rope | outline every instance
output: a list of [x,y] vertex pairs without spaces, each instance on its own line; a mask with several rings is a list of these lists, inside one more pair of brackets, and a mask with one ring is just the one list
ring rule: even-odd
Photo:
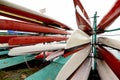
[[103,31],[105,32],[109,32],[116,31],[120,30],[120,28],[117,28],[117,29],[105,30]]

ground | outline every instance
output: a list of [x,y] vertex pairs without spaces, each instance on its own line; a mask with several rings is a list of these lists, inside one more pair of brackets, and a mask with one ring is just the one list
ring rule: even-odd
[[29,66],[26,65],[26,63],[18,64],[20,65],[15,66],[0,70],[0,80],[23,80],[27,77],[36,72],[48,64],[50,63],[48,62],[43,63],[43,61],[37,60],[38,61],[34,60],[29,62],[28,61]]

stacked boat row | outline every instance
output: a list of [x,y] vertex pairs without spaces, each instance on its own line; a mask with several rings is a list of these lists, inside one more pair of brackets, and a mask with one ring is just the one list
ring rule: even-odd
[[[10,57],[3,59],[0,60],[0,65],[1,63],[0,69],[6,68],[12,66],[28,61],[35,59],[44,59],[48,61],[53,60],[55,58],[60,56],[63,55],[66,44],[66,40],[70,37],[66,36],[71,34],[66,30],[72,30],[71,28],[64,24],[54,19],[50,18],[49,17],[34,11],[28,9],[17,5],[9,2],[5,0],[0,0],[0,15],[6,17],[6,19],[0,19],[0,31],[3,31],[1,32],[0,33],[0,55],[5,55],[14,56],[16,57]],[[55,66],[55,64],[53,63],[49,65],[51,65]],[[54,68],[57,69],[58,69],[58,67]],[[50,68],[49,68],[50,70],[52,69]],[[59,62],[58,64],[60,65]],[[55,72],[54,74],[56,74]],[[5,63],[7,64],[4,64]]]
[[[2,43],[0,48],[2,52],[5,50],[10,50],[8,54],[11,56],[16,56],[18,57],[12,57],[15,59],[9,59],[1,61],[0,62],[3,66],[0,66],[1,69],[7,67],[18,64],[17,62],[19,61],[19,63],[25,62],[24,59],[29,61],[30,60],[37,58],[38,59],[45,58],[46,61],[52,60],[51,64],[25,79],[26,80],[79,80],[86,80],[89,78],[90,72],[91,70],[95,71],[99,71],[98,72],[99,75],[102,80],[119,80],[120,78],[120,74],[119,69],[120,65],[119,60],[113,53],[108,50],[108,46],[109,47],[116,50],[120,50],[120,45],[118,40],[111,39],[106,37],[100,37],[96,36],[98,35],[105,32],[106,31],[105,29],[109,26],[119,17],[120,13],[120,0],[117,0],[113,7],[112,8],[101,21],[97,26],[96,20],[97,14],[98,13],[95,13],[94,18],[94,25],[92,29],[90,22],[91,23],[87,14],[87,13],[79,0],[73,0],[75,8],[75,11],[77,23],[79,29],[72,33],[70,38],[69,38],[65,35],[67,35],[71,34],[66,31],[67,30],[71,30],[71,28],[57,21],[46,16],[41,15],[38,13],[27,9],[8,2],[5,0],[1,0],[0,3],[0,14],[7,17],[19,20],[20,21],[6,20],[1,19],[0,22],[0,29],[3,30],[9,30],[20,31],[36,33],[34,35],[32,34],[26,33],[23,35],[8,35],[4,36],[4,35],[0,36],[1,38],[0,42]],[[79,12],[76,7],[80,8],[81,14]],[[7,42],[7,45],[3,44]],[[25,55],[23,56],[18,56],[19,55]],[[7,63],[8,64],[3,64],[3,63]],[[82,14],[83,16],[80,15]],[[12,63],[10,62],[13,61]]]
[[93,72],[98,72],[98,77],[97,79],[96,78],[96,74],[93,74],[92,79],[90,79],[91,80],[93,79],[98,80],[99,80],[98,78],[101,80],[119,80],[120,78],[120,74],[119,70],[120,64],[120,56],[119,52],[116,56],[116,52],[113,53],[109,48],[112,48],[112,50],[120,50],[120,42],[119,40],[115,40],[107,37],[99,37],[101,33],[103,33],[107,31],[111,31],[120,30],[120,29],[108,30],[104,30],[108,27],[120,16],[120,0],[117,0],[114,5],[111,9],[103,18],[99,24],[97,26],[97,12],[95,12],[93,24],[93,28],[91,27],[89,18],[85,10],[80,1],[81,0],[73,0],[75,8],[76,19],[78,26],[79,29],[74,32],[73,33],[69,39],[68,39],[64,55],[66,57],[72,54],[74,55],[66,62],[66,63],[58,74],[56,78],[56,80],[88,80],[89,78],[91,69],[92,69]]

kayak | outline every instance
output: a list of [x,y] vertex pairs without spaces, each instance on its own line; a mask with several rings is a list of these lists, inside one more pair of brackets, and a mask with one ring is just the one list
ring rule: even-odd
[[56,77],[58,73],[63,66],[69,59],[71,56],[67,57],[68,58],[63,58],[62,56],[60,57],[52,62],[50,62],[52,63],[46,66],[42,69],[31,75],[24,80],[55,80]]
[[10,20],[0,19],[0,29],[3,30],[9,30],[22,31],[31,32],[44,33],[49,33],[54,34],[52,33],[57,34],[70,34],[64,30],[57,29],[51,28],[36,24],[26,22],[22,22]]
[[[90,25],[91,23],[88,15],[85,9],[81,3],[80,0],[73,0],[75,9],[76,20],[78,28],[85,32],[86,33],[90,35],[91,35],[90,31],[92,31],[92,29]],[[79,10],[78,11],[78,9],[79,9]]]
[[8,68],[9,67],[14,66],[19,64],[24,63],[28,61],[30,61],[34,59],[34,55],[24,55],[24,56],[10,57],[11,58],[0,59],[0,65],[1,63],[0,69]]
[[91,46],[90,45],[85,48],[73,54],[71,58],[67,61],[58,74],[56,78],[56,80],[67,80],[67,77],[68,79],[70,75],[80,66],[87,57],[89,54],[91,50]]
[[8,43],[8,42],[11,38],[18,37],[15,35],[7,35],[9,36],[5,35],[6,36],[2,35],[0,37],[0,43]]
[[98,25],[97,30],[100,30],[104,32],[104,30],[110,26],[120,15],[120,5],[119,7],[120,3],[120,0],[116,0],[115,4],[113,6],[110,10],[102,19]]
[[86,34],[86,33],[79,29],[78,29],[74,31],[71,35],[69,39],[67,40],[66,49],[76,46],[82,45],[83,44],[90,43],[91,39],[90,41],[90,36]]
[[35,45],[25,46],[17,47],[10,49],[9,53],[7,54],[10,56],[24,55],[29,54],[35,54],[36,52],[49,51],[55,50],[64,49],[66,44],[37,44]]
[[67,37],[63,37],[53,36],[20,36],[22,37],[18,37],[12,38],[8,41],[9,45],[27,45],[34,44],[47,42],[60,41],[64,41],[68,39]]
[[120,43],[119,45],[120,41],[118,40],[116,40],[104,37],[99,37],[98,40],[101,44],[111,47],[115,49],[116,49],[120,50]]
[[80,50],[89,44],[90,44],[90,42],[91,40],[89,35],[79,29],[78,29],[74,31],[71,35],[67,41],[67,44],[66,44],[64,57],[68,56],[75,53],[75,52]]
[[39,13],[34,11],[18,5],[11,3],[6,0],[0,0],[0,13],[1,15],[16,19],[32,22],[36,23],[41,24],[45,23],[46,25],[50,25],[59,27],[64,29],[73,30],[71,28],[64,24],[54,19]]

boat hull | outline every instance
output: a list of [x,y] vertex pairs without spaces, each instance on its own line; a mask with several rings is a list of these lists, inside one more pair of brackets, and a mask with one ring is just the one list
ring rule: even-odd
[[112,70],[110,68],[106,63],[104,60],[97,60],[97,68],[99,75],[101,79],[102,80],[119,80]]
[[8,41],[9,45],[27,45],[40,43],[49,42],[60,41],[64,41],[68,39],[67,37],[63,37],[51,36],[25,36],[21,37],[17,37],[13,38]]
[[3,30],[10,30],[21,31],[30,32],[43,33],[49,33],[54,34],[52,33],[59,34],[70,34],[64,30],[57,29],[51,28],[36,24],[31,23],[21,22],[17,21],[9,20],[0,19],[0,29]]
[[44,51],[50,51],[55,50],[64,49],[66,44],[37,44],[35,45],[25,46],[12,48],[9,52],[8,55],[12,56],[23,55],[29,54],[33,54]]
[[87,57],[89,55],[91,48],[91,46],[89,46],[79,51],[72,55],[72,56],[66,63],[62,68],[57,77],[56,76],[56,80],[67,80],[67,77],[68,79],[70,75],[78,68]]
[[116,40],[104,37],[101,37],[97,40],[104,45],[108,46],[112,48],[120,50],[120,41],[118,40]]

